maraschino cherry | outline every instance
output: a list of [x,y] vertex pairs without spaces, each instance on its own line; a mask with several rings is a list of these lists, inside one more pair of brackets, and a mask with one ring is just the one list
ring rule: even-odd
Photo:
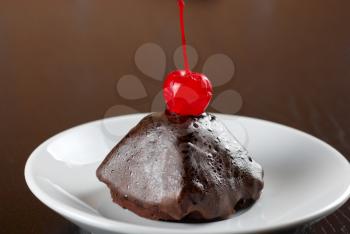
[[184,115],[199,115],[203,113],[207,107],[209,103],[212,96],[212,87],[209,80],[206,76],[202,74],[184,70],[178,70],[170,73],[167,77],[165,81],[163,89],[163,93],[167,106],[168,110],[177,114]]
[[181,115],[192,115],[196,116],[202,114],[207,107],[211,99],[212,95],[212,86],[208,78],[204,74],[192,72],[189,68],[187,55],[186,50],[186,43],[184,25],[184,19],[183,15],[184,9],[184,0],[178,0],[178,2],[180,13],[180,22],[182,37],[182,44],[185,70],[180,70],[174,71],[167,75],[163,88],[163,94],[167,105],[167,109],[171,112]]

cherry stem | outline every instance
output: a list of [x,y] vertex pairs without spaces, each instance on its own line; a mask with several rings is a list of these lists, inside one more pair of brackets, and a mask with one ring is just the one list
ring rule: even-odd
[[184,66],[186,71],[190,71],[189,66],[187,54],[186,45],[185,29],[184,22],[184,7],[185,5],[184,0],[178,0],[178,4],[180,13],[180,22],[182,38],[182,46],[184,62]]

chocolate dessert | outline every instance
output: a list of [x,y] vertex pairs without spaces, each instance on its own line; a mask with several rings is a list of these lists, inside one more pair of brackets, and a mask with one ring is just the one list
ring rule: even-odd
[[184,70],[178,70],[168,73],[163,85],[163,95],[167,107],[165,113],[154,113],[143,118],[110,152],[97,170],[97,177],[109,187],[114,202],[140,216],[157,220],[188,221],[208,221],[227,218],[238,210],[247,207],[259,198],[263,185],[263,169],[250,156],[246,150],[214,115],[204,113],[212,98],[213,90],[210,80],[203,74],[191,71],[188,63],[184,25],[184,0],[178,0],[182,38],[182,42],[184,61]]
[[237,211],[250,205],[259,198],[263,185],[263,169],[250,156],[244,147],[240,145],[234,137],[214,115],[205,113],[198,116],[186,116],[174,114],[168,112],[162,113],[154,113],[143,118],[110,152],[97,170],[97,177],[109,187],[114,202],[127,209],[143,217],[158,220],[191,221],[207,221],[226,218]]

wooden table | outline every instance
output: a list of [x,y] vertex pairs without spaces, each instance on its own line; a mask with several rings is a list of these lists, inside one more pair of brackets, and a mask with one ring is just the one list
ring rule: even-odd
[[[161,82],[151,79],[140,72],[134,62],[135,50],[148,41],[162,46],[167,58],[166,71],[173,70],[172,55],[180,43],[177,13],[175,0],[103,0],[50,1],[40,0],[25,1],[13,0],[1,0],[0,5],[0,102],[1,118],[0,145],[1,165],[0,215],[1,233],[84,233],[38,201],[29,191],[24,182],[23,170],[26,160],[35,147],[52,135],[75,125],[104,117],[107,109],[119,103],[143,112],[149,111],[152,99],[161,90]],[[235,78],[215,89],[216,96],[227,89],[235,89],[242,97],[243,105],[238,114],[276,121],[305,131],[329,143],[350,159],[350,29],[350,1],[290,0],[189,0],[186,16],[188,43],[195,47],[199,54],[198,71],[211,54],[224,53],[235,62]],[[297,233],[350,233],[350,207],[349,202],[337,212],[311,225],[298,228]],[[124,74],[133,74],[140,78],[148,95],[138,100],[127,100],[116,91],[116,83]],[[225,100],[229,106],[231,100]]]

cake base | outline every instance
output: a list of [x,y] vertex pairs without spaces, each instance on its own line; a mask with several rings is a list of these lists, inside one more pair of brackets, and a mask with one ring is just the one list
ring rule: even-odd
[[109,187],[114,202],[140,216],[151,219],[189,222],[198,221],[202,222],[227,218],[238,210],[245,208],[253,203],[259,198],[263,185],[263,171],[260,165],[256,163],[221,122],[216,119],[214,115],[204,113],[200,116],[180,116],[165,112],[167,113],[154,113],[143,118],[110,152],[97,170],[97,177]]

